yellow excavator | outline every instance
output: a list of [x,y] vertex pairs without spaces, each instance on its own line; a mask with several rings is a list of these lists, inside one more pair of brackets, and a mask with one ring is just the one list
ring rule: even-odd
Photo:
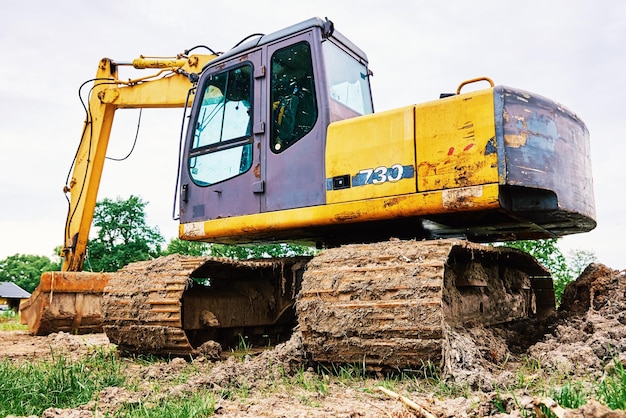
[[[298,328],[312,359],[324,362],[364,362],[371,367],[404,367],[442,358],[448,332],[460,327],[489,326],[547,314],[555,308],[552,281],[546,269],[525,253],[485,242],[550,238],[588,231],[596,227],[588,130],[576,114],[552,100],[515,88],[494,85],[489,78],[472,79],[459,85],[456,91],[427,102],[374,113],[367,55],[325,19],[313,18],[270,34],[249,36],[228,52],[194,56],[189,50],[173,58],[139,58],[130,64],[102,58],[92,86],[83,133],[65,192],[70,194],[60,272],[44,272],[39,287],[21,307],[22,319],[32,334],[105,331],[111,341],[127,352],[178,355],[196,354],[211,340],[229,346],[244,338],[277,342]],[[177,204],[180,239],[216,243],[302,242],[318,245],[322,252],[313,257],[249,260],[171,256],[131,264],[114,273],[83,272],[83,264],[114,114],[119,108],[182,107],[186,124],[180,149]],[[117,76],[120,67],[128,65],[151,72],[150,76],[124,81]],[[410,70],[398,75],[413,83]],[[465,91],[467,83],[484,87]]]

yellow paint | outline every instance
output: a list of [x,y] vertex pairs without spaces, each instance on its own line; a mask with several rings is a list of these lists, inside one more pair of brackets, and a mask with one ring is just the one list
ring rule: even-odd
[[[414,123],[414,106],[408,106],[390,111],[378,113],[334,123],[328,127],[326,154],[326,178],[330,179],[336,176],[349,175],[351,179],[361,171],[380,169],[375,175],[380,180],[389,179],[383,176],[386,169],[395,165],[415,166]],[[407,194],[416,192],[415,176],[392,181],[386,181],[338,190],[329,190],[326,195],[327,203],[335,203]]]
[[[499,207],[497,183],[458,191],[463,195],[463,205],[453,205],[448,201],[444,203],[444,192],[440,191],[370,199],[271,212],[182,224],[179,225],[179,235],[181,239],[209,241],[255,239],[271,236],[282,231],[297,231],[304,228],[409,217],[423,216],[472,210],[487,210]],[[303,238],[297,232],[293,232],[293,239]]]
[[[327,190],[325,205],[189,223],[180,225],[179,234],[181,239],[229,242],[271,239],[275,236],[299,239],[307,228],[415,217],[424,217],[456,212],[489,210],[499,208],[498,165],[496,149],[493,89],[487,89],[419,105],[415,105],[334,123],[328,127],[326,155],[326,180],[342,176],[349,176],[351,187],[335,190]],[[363,184],[356,176],[363,171],[387,168],[398,165],[414,168],[414,174],[408,178]]]
[[493,89],[486,89],[439,100],[416,106],[416,140],[418,176],[417,186],[419,191],[427,191],[456,188],[498,182],[497,153],[486,151],[496,149]]

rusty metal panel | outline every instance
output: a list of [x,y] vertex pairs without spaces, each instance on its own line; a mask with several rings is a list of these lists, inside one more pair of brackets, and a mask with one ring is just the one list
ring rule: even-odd
[[[516,89],[499,86],[495,91],[496,108],[501,108],[501,112],[496,110],[496,118],[497,130],[501,132],[498,139],[503,142],[504,156],[504,165],[500,165],[500,174],[501,182],[508,186],[538,189],[554,194],[552,199],[533,199],[532,196],[518,204],[522,206],[518,210],[553,209],[565,213],[579,214],[591,219],[595,218],[595,209],[591,169],[589,133],[586,126],[576,114],[558,103],[544,97]],[[540,206],[549,205],[549,200],[553,200],[554,208]]]

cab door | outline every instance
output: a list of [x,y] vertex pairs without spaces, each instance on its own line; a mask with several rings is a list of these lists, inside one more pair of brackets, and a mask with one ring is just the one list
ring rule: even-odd
[[262,173],[264,182],[264,192],[262,196],[262,211],[273,211],[325,204],[324,146],[327,124],[322,122],[326,113],[319,111],[320,93],[316,80],[322,79],[320,57],[321,34],[319,30],[311,30],[269,45],[267,49],[267,71],[269,76],[266,82],[269,93],[269,102],[266,114],[267,122],[262,149],[265,156]]
[[258,50],[239,57],[217,63],[205,71],[199,83],[191,113],[184,154],[181,164],[180,222],[191,222],[258,213],[263,190],[261,176],[260,136],[253,133],[261,117],[260,91],[263,78],[255,75],[260,73],[262,52]]

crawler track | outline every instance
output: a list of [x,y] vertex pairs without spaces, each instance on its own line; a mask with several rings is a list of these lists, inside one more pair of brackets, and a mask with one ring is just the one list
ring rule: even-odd
[[[449,331],[461,328],[488,326],[546,314],[554,308],[554,294],[549,273],[526,253],[508,248],[479,245],[459,240],[417,241],[394,240],[370,244],[354,244],[326,250],[316,257],[247,261],[175,255],[131,264],[116,273],[106,274],[99,283],[108,283],[101,293],[102,328],[122,352],[164,355],[189,355],[201,351],[204,343],[217,340],[224,349],[235,346],[243,338],[257,346],[266,346],[288,338],[296,323],[301,331],[305,348],[316,362],[364,363],[371,368],[403,368],[443,359]],[[87,288],[71,283],[93,283],[92,276],[81,272],[79,278],[67,273],[62,285],[55,279],[56,288],[38,299],[51,304],[52,308],[40,309],[40,330],[47,330],[49,311],[62,308],[82,315],[70,315],[72,329],[82,330],[78,320],[98,325],[100,307],[97,289],[88,291],[94,302],[85,306]]]
[[547,271],[526,254],[509,248],[496,248],[454,240],[425,241],[394,241],[364,245],[349,245],[325,251],[308,263],[297,305],[297,313],[305,347],[316,361],[366,364],[372,368],[397,368],[420,365],[427,361],[441,360],[447,329],[468,326],[486,326],[545,313],[555,307],[551,280]]
[[[182,355],[193,354],[205,341],[216,340],[226,345],[242,337],[273,336],[278,333],[290,334],[293,321],[293,303],[302,268],[307,259],[266,260],[260,261],[238,261],[205,257],[183,257],[175,255],[128,265],[110,278],[103,295],[102,308],[104,322],[103,328],[110,340],[126,353],[149,353],[159,355]],[[194,278],[211,283],[207,287],[196,283]]]

